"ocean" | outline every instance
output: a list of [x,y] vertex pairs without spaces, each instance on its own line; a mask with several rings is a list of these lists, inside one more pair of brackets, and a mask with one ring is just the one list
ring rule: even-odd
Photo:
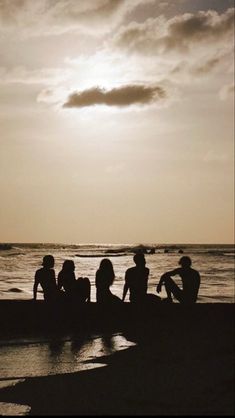
[[[76,277],[89,277],[91,284],[91,301],[96,301],[95,282],[95,274],[102,258],[109,258],[113,263],[115,274],[115,280],[111,290],[116,295],[121,297],[124,283],[125,271],[133,265],[133,256],[136,248],[146,249],[146,265],[150,270],[148,292],[156,294],[156,286],[162,274],[177,267],[181,255],[189,255],[192,260],[192,267],[199,271],[201,276],[201,284],[199,292],[198,303],[218,302],[226,302],[230,303],[234,302],[234,245],[214,245],[156,244],[134,245],[118,244],[80,244],[76,245],[58,244],[16,244],[0,244],[0,299],[31,299],[35,272],[41,266],[43,255],[52,254],[55,258],[55,271],[57,276],[61,269],[64,259],[70,259],[74,261],[76,268]],[[38,298],[43,299],[42,293],[38,292]],[[166,297],[163,289],[161,297]],[[180,280],[176,279],[180,285]]]

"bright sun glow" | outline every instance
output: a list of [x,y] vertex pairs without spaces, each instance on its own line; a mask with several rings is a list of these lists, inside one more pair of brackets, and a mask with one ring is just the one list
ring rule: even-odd
[[126,64],[122,57],[118,55],[110,54],[106,52],[99,52],[92,56],[87,58],[83,56],[76,59],[66,59],[66,63],[67,63],[72,67],[74,74],[70,82],[73,83],[73,87],[79,88],[79,90],[86,89],[91,87],[98,86],[108,89],[116,87],[126,83],[130,80],[132,68],[126,68]]

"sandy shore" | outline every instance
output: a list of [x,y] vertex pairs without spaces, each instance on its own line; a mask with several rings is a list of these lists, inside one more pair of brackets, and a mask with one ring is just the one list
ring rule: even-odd
[[[127,302],[123,314],[112,313],[107,321],[107,314],[100,317],[95,304],[90,309],[89,319],[86,324],[107,333],[119,330],[128,339],[137,343],[137,345],[108,357],[97,360],[108,365],[106,367],[69,374],[44,377],[29,378],[13,387],[5,388],[0,391],[0,401],[30,405],[32,415],[199,415],[233,415],[235,411],[234,406],[234,304],[204,304],[196,305],[190,310],[178,304],[160,306],[143,309],[133,309]],[[111,326],[114,319],[114,327]]]

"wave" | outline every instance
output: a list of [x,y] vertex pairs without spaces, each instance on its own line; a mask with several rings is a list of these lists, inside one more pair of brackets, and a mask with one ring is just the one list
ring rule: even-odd
[[128,256],[131,254],[127,253],[110,253],[96,254],[92,253],[94,254],[75,254],[75,257],[86,258],[98,258],[111,257],[115,257]]
[[10,252],[12,253],[8,253],[1,256],[1,258],[5,258],[18,256],[25,255],[25,253],[19,252],[15,253],[17,252]]
[[23,291],[21,289],[17,288],[11,288],[7,290],[7,292],[22,293]]
[[209,250],[205,252],[206,254],[218,256],[235,256],[235,253],[230,251],[231,252],[228,252],[221,250],[222,251],[218,250]]

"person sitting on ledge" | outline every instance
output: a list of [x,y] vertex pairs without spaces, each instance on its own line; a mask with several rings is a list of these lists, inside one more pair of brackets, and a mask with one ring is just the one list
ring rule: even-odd
[[36,302],[37,297],[37,293],[38,285],[40,284],[43,290],[44,298],[45,301],[49,302],[53,302],[56,300],[57,296],[57,288],[56,283],[55,272],[53,268],[54,266],[54,257],[51,255],[47,255],[43,257],[43,261],[42,263],[43,267],[37,270],[35,274],[35,277],[33,291],[33,298]]
[[74,271],[75,271],[75,265],[73,261],[71,260],[64,260],[62,268],[58,275],[58,288],[59,292],[63,288],[65,295],[66,296],[74,298],[76,291],[76,279]]
[[133,259],[136,265],[137,266],[127,269],[125,276],[125,282],[123,290],[123,295],[122,300],[124,301],[126,295],[129,289],[130,294],[129,298],[131,302],[141,302],[146,301],[148,283],[149,269],[145,266],[146,262],[145,257],[143,253],[138,253],[134,255]]
[[[173,302],[172,295],[181,303],[185,304],[189,304],[196,303],[197,298],[200,285],[200,276],[199,272],[191,267],[192,262],[189,256],[182,256],[179,261],[180,268],[164,273],[161,277],[156,289],[159,294],[164,284],[167,295],[167,299],[164,300],[168,302]],[[171,276],[180,275],[182,282],[182,289],[177,285],[171,277]]]
[[96,278],[95,282],[96,286],[96,298],[98,303],[103,303],[107,304],[120,303],[121,299],[119,298],[111,292],[110,287],[113,284],[115,276],[112,262],[107,258],[105,258],[101,260],[99,268],[96,273]]
[[91,290],[91,286],[90,281],[88,277],[80,277],[76,279],[77,293],[77,301],[82,303],[86,302],[90,302]]
[[75,263],[71,260],[65,260],[63,264],[62,268],[58,275],[58,289],[60,292],[63,287],[65,296],[70,298],[72,300],[79,302],[83,302],[90,301],[90,282],[88,278],[84,278],[80,277],[80,278],[76,280],[75,273]]

